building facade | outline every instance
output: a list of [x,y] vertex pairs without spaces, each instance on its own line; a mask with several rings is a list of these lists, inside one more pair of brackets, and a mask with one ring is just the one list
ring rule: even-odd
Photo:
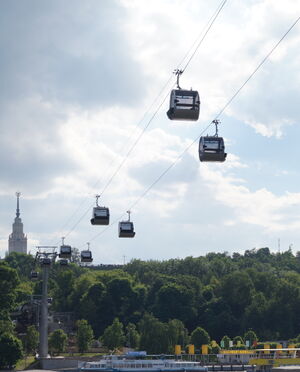
[[17,198],[17,203],[16,216],[14,220],[14,222],[12,226],[12,234],[10,234],[8,242],[8,253],[14,252],[23,253],[27,254],[27,236],[24,234],[23,229],[23,224],[20,215],[19,201],[21,193],[17,192],[16,194]]

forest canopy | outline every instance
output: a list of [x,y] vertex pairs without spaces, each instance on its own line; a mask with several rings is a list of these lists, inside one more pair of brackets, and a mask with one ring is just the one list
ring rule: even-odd
[[[96,337],[102,336],[106,328],[112,325],[116,317],[124,327],[142,326],[146,315],[150,314],[161,322],[166,323],[176,319],[191,333],[198,327],[205,329],[212,339],[220,341],[226,335],[232,338],[238,335],[242,335],[250,329],[255,331],[260,340],[268,339],[276,340],[296,337],[300,331],[300,253],[294,255],[291,250],[285,252],[271,253],[269,248],[247,250],[244,254],[210,253],[204,256],[172,259],[164,261],[144,261],[136,259],[121,267],[106,269],[104,265],[83,267],[73,264],[63,269],[57,264],[53,266],[49,287],[49,293],[53,300],[51,311],[73,311],[76,319],[85,319],[91,326]],[[11,303],[1,302],[3,314],[12,308],[10,303],[22,304],[28,294],[41,294],[41,282],[32,283],[28,280],[33,266],[33,258],[28,255],[12,253],[5,260],[7,266],[2,266],[2,273],[11,277],[11,286],[16,287]],[[18,282],[9,269],[15,269],[21,280]]]

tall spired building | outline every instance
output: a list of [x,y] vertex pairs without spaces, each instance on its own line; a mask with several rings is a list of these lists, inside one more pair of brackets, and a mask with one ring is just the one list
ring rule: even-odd
[[23,229],[23,225],[22,221],[20,217],[19,200],[21,194],[22,193],[18,192],[16,193],[17,199],[17,203],[16,216],[14,222],[12,226],[12,234],[10,234],[9,239],[9,252],[7,253],[16,252],[23,253],[27,254],[27,236],[24,234]]

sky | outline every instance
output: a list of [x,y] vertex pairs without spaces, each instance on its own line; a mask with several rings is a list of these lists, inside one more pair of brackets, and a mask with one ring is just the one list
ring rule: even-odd
[[[300,129],[300,20],[233,100],[229,101],[300,15],[300,0],[273,1],[269,0],[228,0],[201,43],[210,21],[222,2],[218,0],[53,0],[2,0],[0,4],[0,230],[0,256],[5,256],[16,210],[16,190],[21,192],[21,216],[28,239],[28,251],[34,254],[38,245],[60,245],[62,235],[66,237],[65,243],[83,250],[89,241],[95,264],[128,262],[132,259],[155,260],[201,256],[211,252],[242,252],[254,248],[269,247],[272,252],[285,251],[291,247],[294,253],[300,250],[300,191],[299,187]],[[199,91],[201,110],[198,122],[170,121],[166,116],[170,92],[176,81],[173,70],[184,67],[191,55],[191,59],[180,79],[181,87]],[[219,135],[223,136],[228,155],[225,163],[199,163],[197,137],[214,133],[214,127],[209,125],[221,111]],[[90,220],[96,194],[101,194],[99,204],[110,208],[111,220],[109,227],[91,225]],[[132,239],[118,239],[118,221],[125,218],[129,208],[137,236]]]

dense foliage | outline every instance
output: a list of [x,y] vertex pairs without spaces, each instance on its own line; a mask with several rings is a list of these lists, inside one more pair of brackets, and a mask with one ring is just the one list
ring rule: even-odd
[[[125,344],[140,343],[140,347],[155,347],[149,345],[149,333],[153,338],[159,338],[167,350],[173,341],[185,346],[188,341],[188,336],[199,327],[206,330],[211,339],[219,342],[227,334],[226,345],[238,335],[244,336],[249,329],[254,330],[259,339],[286,339],[295,338],[300,332],[300,253],[294,255],[291,250],[274,254],[267,248],[247,250],[244,254],[211,253],[196,258],[174,259],[163,261],[149,261],[133,260],[121,268],[106,270],[101,265],[88,268],[79,267],[75,263],[63,269],[56,264],[53,268],[49,285],[50,295],[53,299],[52,311],[74,311],[76,319],[86,320],[97,338],[104,335],[104,331],[111,326],[116,318],[122,325],[121,338]],[[7,264],[1,264],[0,270],[3,301],[0,306],[0,313],[7,314],[15,302],[22,303],[28,292],[41,294],[41,283],[31,284],[24,275],[30,272],[31,258],[24,258],[25,255],[15,254],[6,258]],[[13,267],[22,275],[23,283],[19,283],[17,276]],[[240,339],[240,346],[248,339]],[[250,332],[248,337],[253,339],[254,335]],[[112,331],[108,329],[107,336]],[[16,289],[11,292],[9,288]],[[150,350],[154,352],[162,350]]]
[[49,337],[49,347],[50,351],[54,354],[54,353],[59,354],[65,351],[66,346],[67,342],[67,334],[61,329],[57,329],[51,333]]
[[22,344],[20,340],[16,337],[13,335],[9,333],[4,333],[0,335],[0,369],[12,369],[16,364],[18,360],[22,357],[23,353]]

